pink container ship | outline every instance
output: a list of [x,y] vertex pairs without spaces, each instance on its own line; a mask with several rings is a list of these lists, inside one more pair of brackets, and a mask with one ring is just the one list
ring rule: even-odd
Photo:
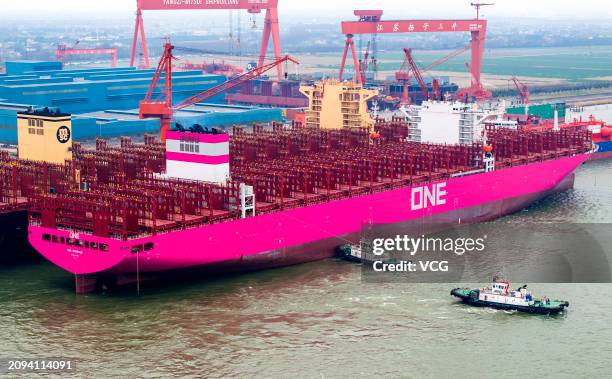
[[[251,133],[235,126],[232,135],[196,126],[186,130],[180,126],[167,134],[165,145],[148,138],[144,146],[124,140],[121,147],[111,148],[101,141],[93,151],[76,144],[71,148],[73,159],[60,166],[64,177],[40,180],[54,189],[31,193],[29,240],[33,247],[50,261],[75,276],[78,293],[144,280],[148,277],[194,269],[202,276],[284,266],[332,257],[339,245],[358,242],[364,225],[405,228],[428,219],[446,225],[485,221],[515,212],[548,195],[572,187],[574,170],[588,159],[592,146],[589,130],[520,131],[473,124],[471,143],[408,142],[409,126],[403,119],[379,120],[351,116],[361,114],[368,97],[358,84],[328,82],[324,96],[343,102],[333,110],[351,115],[339,118],[345,127],[329,130],[323,122],[330,119],[318,106],[323,95],[314,87],[304,89],[311,97],[305,125],[275,125],[272,130],[254,126]],[[352,122],[365,127],[346,127]],[[465,138],[466,128],[457,131]]]

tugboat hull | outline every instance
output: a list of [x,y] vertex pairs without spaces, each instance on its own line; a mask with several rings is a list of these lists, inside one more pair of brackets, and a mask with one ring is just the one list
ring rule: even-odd
[[535,314],[557,314],[562,312],[569,306],[569,302],[565,301],[560,302],[556,301],[552,304],[548,304],[536,301],[534,305],[526,306],[508,304],[479,300],[478,296],[479,292],[478,290],[468,290],[461,288],[456,288],[451,291],[451,295],[460,298],[463,303],[474,306],[483,307],[487,307],[504,310],[513,310]]

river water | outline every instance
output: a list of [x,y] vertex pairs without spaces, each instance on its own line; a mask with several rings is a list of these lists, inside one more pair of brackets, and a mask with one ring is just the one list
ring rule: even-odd
[[[459,378],[528,376],[533,377],[609,377],[612,367],[611,284],[531,284],[536,293],[571,301],[568,313],[557,317],[529,315],[469,307],[459,304],[449,296],[450,284],[368,283],[361,280],[361,266],[333,259],[325,261],[213,280],[167,285],[145,290],[139,295],[128,292],[78,296],[73,293],[71,276],[47,263],[0,269],[0,358],[29,358],[62,357],[75,360],[76,374],[81,377],[103,378],[121,375],[127,377],[295,377],[324,378],[381,376],[414,378],[453,377]],[[577,170],[575,189],[551,197],[526,210],[505,218],[500,222],[539,222],[544,221],[606,223],[612,221],[612,161],[589,163]]]

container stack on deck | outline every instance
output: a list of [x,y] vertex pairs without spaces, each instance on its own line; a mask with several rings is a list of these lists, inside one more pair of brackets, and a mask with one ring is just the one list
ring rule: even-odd
[[[77,144],[73,147],[73,161],[60,165],[14,160],[6,154],[0,155],[0,209],[30,209],[30,223],[47,227],[86,231],[98,236],[124,239],[207,223],[215,223],[240,217],[240,183],[252,185],[256,196],[256,210],[258,214],[296,207],[447,178],[454,174],[482,168],[482,144],[460,145],[419,144],[405,141],[406,126],[398,119],[377,122],[375,136],[364,130],[326,130],[298,127],[289,129],[278,124],[270,131],[256,125],[251,133],[236,127],[230,142],[231,171],[232,179],[224,185],[168,178],[158,175],[165,170],[165,147],[148,136],[143,144],[136,144],[125,137],[119,147],[111,147],[98,140],[95,151]],[[591,135],[587,130],[536,131],[492,130],[487,131],[488,143],[493,146],[498,168],[586,151],[591,148]]]

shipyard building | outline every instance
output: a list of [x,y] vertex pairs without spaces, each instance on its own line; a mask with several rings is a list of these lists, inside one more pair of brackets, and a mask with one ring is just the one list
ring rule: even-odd
[[[153,119],[139,120],[138,115],[138,105],[147,92],[154,70],[150,69],[141,70],[129,67],[125,68],[93,68],[69,70],[63,69],[61,62],[49,61],[6,61],[6,73],[0,76],[0,143],[17,143],[17,113],[26,111],[31,108],[51,107],[58,108],[63,112],[72,114],[73,136],[76,140],[144,133],[155,133],[160,129],[159,120]],[[225,105],[225,95],[221,94],[208,100],[211,104],[199,104],[177,114],[179,122],[216,126],[262,122],[281,121],[283,113],[278,109],[262,109],[251,107]],[[200,70],[173,72],[173,98],[177,102],[215,86],[226,80],[224,76],[204,73]]]

